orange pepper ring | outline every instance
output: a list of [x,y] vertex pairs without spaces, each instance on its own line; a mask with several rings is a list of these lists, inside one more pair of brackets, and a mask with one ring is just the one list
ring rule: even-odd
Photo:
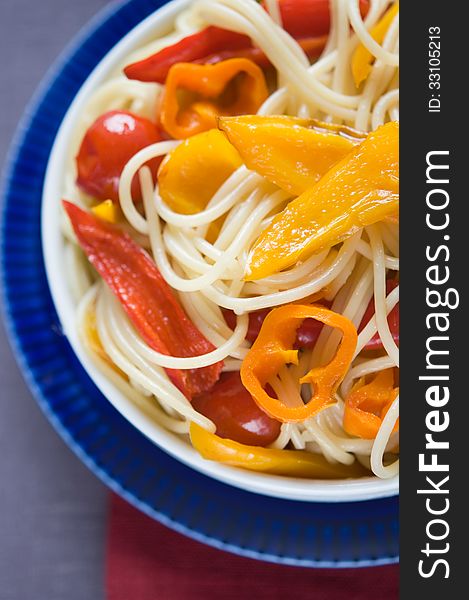
[[[272,417],[284,422],[297,422],[306,420],[321,410],[334,403],[333,395],[346,373],[353,358],[357,342],[357,331],[352,322],[344,316],[318,305],[285,305],[273,310],[267,315],[258,337],[243,362],[241,369],[241,378],[243,383],[261,409]],[[264,389],[269,379],[275,375],[284,364],[297,362],[297,351],[292,349],[297,329],[297,322],[307,318],[313,318],[342,331],[342,339],[335,355],[327,365],[311,369],[300,381],[300,383],[311,383],[315,388],[315,393],[311,400],[303,406],[289,407],[276,398],[272,398]]]
[[[345,408],[343,422],[345,430],[351,435],[365,439],[375,439],[384,418],[399,393],[399,388],[393,388],[393,368],[378,372],[368,384],[360,381],[355,384],[345,401]],[[393,429],[393,433],[399,430],[399,419]]]
[[[269,94],[262,69],[250,60],[245,58],[233,58],[219,63],[205,65],[189,63],[178,63],[172,66],[168,74],[160,108],[160,120],[165,130],[174,137],[183,139],[217,126],[217,117],[223,115],[235,115],[241,113],[256,113],[259,107]],[[223,93],[227,86],[235,77],[243,72],[247,76],[243,83],[238,96],[231,106],[219,107],[216,103],[217,98]],[[178,89],[185,89],[201,96],[200,100],[181,110],[177,97]],[[205,103],[207,99],[214,101],[213,106],[206,107],[206,111],[199,114],[195,109],[190,110],[193,104]]]

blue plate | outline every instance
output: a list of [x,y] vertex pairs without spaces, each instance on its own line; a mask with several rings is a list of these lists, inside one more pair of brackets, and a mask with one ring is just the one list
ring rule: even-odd
[[8,331],[19,363],[35,397],[58,432],[85,464],[112,489],[142,511],[179,532],[218,548],[254,558],[293,565],[317,567],[346,567],[379,565],[398,562],[398,498],[394,497],[372,501],[336,504],[296,502],[249,493],[211,479],[181,464],[154,445],[123,418],[98,390],[79,363],[63,335],[47,284],[42,253],[40,231],[41,193],[49,154],[59,126],[76,93],[97,63],[127,32],[165,2],[159,0],[128,0],[101,13],[69,47],[43,83],[26,112],[13,145],[4,179],[1,252],[4,304]]

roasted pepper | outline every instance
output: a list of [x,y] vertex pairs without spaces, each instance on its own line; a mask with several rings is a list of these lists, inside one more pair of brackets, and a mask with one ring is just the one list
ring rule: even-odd
[[[366,79],[371,71],[372,65],[374,61],[374,57],[370,51],[361,43],[355,51],[351,62],[352,72],[355,83],[357,87]],[[388,30],[399,10],[399,4],[398,2],[391,7],[371,30],[370,34],[378,44],[382,43]]]
[[[221,51],[215,54],[206,57],[202,60],[193,61],[202,64],[214,64],[235,57],[248,59],[264,69],[270,68],[271,64],[265,53],[259,48],[249,45],[248,47],[240,49],[235,52],[229,50]],[[319,57],[327,42],[327,35],[317,37],[307,37],[296,41],[307,56],[311,59]]]
[[[375,439],[384,417],[399,393],[399,388],[394,387],[394,376],[393,369],[387,369],[376,374],[370,383],[366,384],[364,378],[360,379],[352,389],[345,401],[343,423],[345,431],[351,435],[366,439]],[[397,431],[399,427],[399,421],[397,421],[393,431]]]
[[331,247],[351,236],[360,229],[397,213],[399,201],[399,126],[397,122],[389,122],[368,135],[366,139],[327,172],[317,183],[291,202],[273,221],[260,236],[249,254],[245,272],[245,280],[257,280],[292,266],[301,260],[325,248]]
[[219,128],[226,133],[230,141],[238,151],[247,167],[257,172],[291,194],[298,196],[314,184],[335,164],[350,152],[354,146],[366,139],[366,134],[354,130],[345,126],[328,124],[312,119],[306,119],[284,116],[250,116],[225,117],[219,118]]
[[[300,39],[312,35],[319,35],[328,33],[330,26],[330,0],[277,0],[283,28],[294,37]],[[369,7],[369,0],[359,0],[359,6],[360,12],[363,17],[367,14]],[[263,0],[261,4],[265,7],[267,3]]]
[[[261,49],[254,47],[250,38],[245,35],[214,26],[210,26],[196,32],[142,60],[127,66],[124,71],[128,78],[142,81],[164,83],[170,69],[174,64],[182,62],[195,62],[203,64],[211,64],[234,57],[245,57],[266,68],[271,63]],[[330,0],[279,0],[278,4],[283,28],[297,41],[309,58],[314,58],[320,55],[327,41],[330,25]],[[368,0],[360,0],[360,8],[362,16],[366,16],[369,6]]]
[[159,117],[162,125],[166,132],[176,139],[183,139],[204,131],[217,127],[217,118],[224,115],[236,115],[256,112],[267,97],[268,91],[264,75],[259,66],[246,58],[234,58],[212,65],[203,65],[188,63],[179,63],[170,68],[161,102]]
[[[352,361],[357,342],[357,331],[352,322],[343,316],[319,305],[308,305],[290,304],[273,309],[265,318],[258,336],[242,363],[241,376],[243,384],[260,407],[270,416],[283,422],[299,422],[309,418],[328,406],[335,403],[334,395],[338,386],[344,377]],[[302,383],[311,383],[314,390],[313,398],[307,403],[295,406],[288,406],[278,399],[270,396],[265,389],[270,380],[287,364],[298,364],[298,351],[294,347],[298,328],[306,318],[313,318],[329,326],[339,329],[343,335],[338,350],[330,362],[324,366],[313,368],[298,382],[298,389]]]
[[92,213],[101,219],[110,223],[117,223],[119,219],[120,213],[118,205],[111,200],[108,199],[91,208]]
[[[154,54],[142,60],[127,66],[124,71],[128,78],[148,82],[155,82],[164,84],[170,69],[174,64],[181,63],[213,64],[233,58],[246,58],[251,60],[261,67],[266,68],[270,65],[270,61],[261,49],[253,46],[248,36],[214,26],[210,26],[185,38],[171,46],[166,47]],[[318,36],[309,35],[297,40],[305,53],[310,58],[315,58],[320,55],[327,42],[327,34],[318,34]]]
[[164,201],[173,211],[184,214],[192,214],[202,211],[223,182],[242,164],[241,158],[236,150],[219,130],[213,129],[188,138],[167,155],[158,172],[159,194]]
[[337,479],[363,477],[369,473],[357,462],[350,465],[345,465],[337,463],[329,463],[325,457],[321,455],[298,450],[283,450],[246,445],[227,439],[222,438],[207,431],[195,423],[190,424],[190,435],[192,444],[202,457],[206,459],[253,471],[291,477],[317,479]]
[[[63,204],[70,220],[79,243],[90,261],[120,302],[132,323],[143,339],[153,350],[170,356],[189,357],[198,356],[213,351],[214,347],[196,327],[183,310],[172,290],[163,278],[154,263],[143,249],[127,235],[114,226],[99,219],[70,202],[64,201]],[[220,376],[223,363],[219,362],[206,367],[188,370],[166,369],[168,375],[179,389],[190,399],[195,395],[211,389]]]

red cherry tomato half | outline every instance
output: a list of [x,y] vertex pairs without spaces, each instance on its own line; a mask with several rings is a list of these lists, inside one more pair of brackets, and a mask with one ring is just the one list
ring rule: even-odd
[[[295,344],[295,348],[301,348],[312,349],[314,346],[323,327],[323,323],[313,319],[305,319],[297,330],[297,336]],[[249,313],[249,320],[248,331],[245,339],[252,343],[257,339],[264,320],[267,315],[272,309],[268,308]],[[224,309],[223,314],[227,325],[233,330],[236,325],[236,316],[234,312],[230,310]]]
[[[118,203],[118,191],[120,175],[127,162],[140,150],[163,139],[162,134],[158,127],[149,120],[126,111],[111,111],[102,115],[90,126],[85,135],[76,158],[78,175],[76,184],[84,191],[97,199],[103,200],[110,199]],[[137,200],[141,199],[140,184],[136,176],[132,183],[132,197]],[[155,179],[158,168],[162,158],[156,158],[147,163],[151,170]]]
[[280,433],[280,423],[270,417],[259,408],[249,393],[242,384],[239,372],[223,373],[218,381],[211,390],[196,397],[191,401],[195,409],[213,421],[216,426],[217,435],[243,444],[261,446],[267,446],[275,440]]
[[[399,345],[399,329],[400,325],[399,306],[399,302],[388,315],[388,322],[391,333],[396,344]],[[358,329],[358,332],[361,332],[375,314],[374,296],[369,303]],[[377,332],[366,345],[363,349],[368,350],[378,350],[383,348],[383,344]],[[388,295],[393,289],[399,285],[398,281],[389,279],[386,283],[386,294]]]

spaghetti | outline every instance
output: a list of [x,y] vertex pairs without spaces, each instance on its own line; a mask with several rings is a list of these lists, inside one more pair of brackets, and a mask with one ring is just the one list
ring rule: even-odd
[[[163,199],[150,162],[175,152],[183,141],[164,138],[135,151],[123,167],[118,183],[119,229],[145,250],[193,324],[213,349],[201,355],[170,355],[146,343],[127,312],[99,275],[91,268],[64,213],[63,228],[68,244],[68,276],[77,304],[77,319],[82,341],[95,364],[128,398],[146,410],[163,427],[181,435],[189,434],[191,422],[214,434],[217,424],[207,415],[201,414],[168,374],[170,369],[196,370],[223,363],[223,372],[238,372],[250,353],[249,333],[252,314],[294,303],[318,303],[347,318],[359,332],[356,350],[343,380],[336,386],[327,407],[300,422],[283,422],[271,449],[294,449],[322,456],[332,463],[359,463],[383,479],[398,474],[396,422],[398,418],[399,396],[391,403],[373,440],[350,435],[344,428],[344,413],[349,392],[385,369],[398,369],[399,351],[390,316],[399,303],[399,264],[398,225],[395,218],[384,218],[356,229],[344,238],[305,257],[286,270],[276,270],[259,279],[245,280],[247,266],[256,243],[290,203],[293,195],[244,163],[233,171],[201,210],[183,214],[173,209]],[[263,7],[253,0],[197,0],[175,21],[173,33],[137,50],[125,65],[142,60],[211,26],[248,37],[249,49],[260,49],[268,73],[269,95],[258,108],[257,115],[288,115],[329,124],[343,124],[368,134],[384,124],[398,120],[398,15],[393,18],[380,44],[371,33],[390,7],[388,0],[371,0],[365,8],[356,0],[332,0],[330,4],[330,27],[326,44],[318,59],[309,59],[282,19],[282,0],[268,0]],[[101,202],[77,186],[75,158],[88,129],[99,116],[109,111],[126,111],[153,122],[165,88],[165,83],[133,80],[120,73],[95,90],[77,124],[64,183],[64,197],[88,211]],[[330,361],[342,340],[339,330],[324,325],[313,344],[301,348],[296,361],[283,365],[267,383],[279,403],[305,406],[316,393],[313,383],[300,383],[311,370]],[[350,66],[358,47],[366,49],[372,56],[369,75],[357,88]],[[95,320],[95,340],[91,340],[89,332],[90,314]],[[381,341],[376,351],[366,348],[377,335]],[[233,312],[234,326],[229,327],[226,312]],[[387,292],[389,279],[396,284]],[[366,323],[368,307],[373,309]]]

